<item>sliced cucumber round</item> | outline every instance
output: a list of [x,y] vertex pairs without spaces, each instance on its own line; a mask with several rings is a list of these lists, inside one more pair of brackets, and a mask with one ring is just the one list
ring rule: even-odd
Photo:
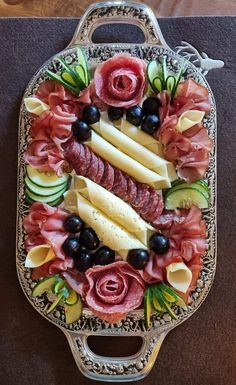
[[207,200],[209,199],[209,191],[208,187],[205,186],[196,182],[190,184],[183,182],[181,183],[180,183],[167,190],[166,189],[165,196],[166,198],[175,191],[183,189],[189,189],[189,188],[198,190],[200,192],[204,195]]
[[40,187],[49,188],[58,186],[62,185],[68,181],[69,179],[69,174],[64,174],[60,177],[57,176],[56,173],[52,172],[42,172],[33,167],[29,165],[27,165],[26,169],[27,175],[31,182],[39,186]]
[[64,295],[62,294],[60,294],[47,310],[47,314],[51,313],[61,302],[63,299]]
[[32,296],[34,297],[42,295],[44,292],[51,291],[57,280],[57,277],[55,276],[51,276],[53,277],[47,277],[38,282],[34,287],[32,292]]
[[73,306],[74,305],[78,302],[79,298],[77,292],[76,292],[73,290],[71,290],[71,291],[68,298],[65,300],[65,304],[69,306]]
[[202,209],[207,208],[208,208],[208,200],[204,194],[199,190],[201,189],[197,189],[191,187],[187,188],[181,188],[171,192],[165,196],[165,208],[169,210],[172,210],[178,208],[189,208],[193,205],[195,205]]
[[40,187],[32,182],[31,181],[28,177],[27,175],[25,178],[25,183],[28,190],[34,194],[42,196],[50,196],[55,194],[62,190],[66,187],[67,183],[67,180],[64,184],[54,187],[50,187],[44,188],[46,187]]
[[74,305],[70,306],[69,306],[66,304],[64,304],[65,316],[67,325],[68,324],[70,324],[78,320],[82,314],[83,306],[82,302],[79,296],[78,295],[78,300]]
[[43,196],[35,194],[30,191],[26,188],[25,191],[27,198],[31,199],[33,201],[38,202],[49,203],[47,204],[53,203],[59,199],[60,198],[61,198],[64,193],[67,189],[67,186],[61,190],[57,193],[50,196]]
[[154,89],[153,84],[153,80],[157,77],[159,72],[159,68],[156,60],[150,61],[147,67],[147,74],[148,80],[150,85],[154,91],[155,93],[156,91],[156,89]]

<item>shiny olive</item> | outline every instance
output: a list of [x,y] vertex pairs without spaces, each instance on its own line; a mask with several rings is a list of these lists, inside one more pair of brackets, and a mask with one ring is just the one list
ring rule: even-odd
[[129,251],[128,256],[128,262],[136,269],[140,270],[144,269],[148,262],[150,257],[148,251],[144,249],[133,249]]
[[72,128],[73,133],[78,142],[83,142],[88,140],[91,136],[91,128],[87,123],[83,121],[78,119],[77,121],[73,123]]
[[124,108],[120,107],[109,107],[107,113],[108,111],[108,116],[111,121],[113,121],[118,120],[122,118],[124,113]]
[[83,119],[86,123],[91,124],[93,124],[99,121],[100,119],[100,113],[96,105],[89,105],[85,107],[83,111]]
[[91,267],[92,267],[92,257],[89,251],[85,249],[83,249],[78,251],[74,259],[76,268],[81,272],[84,272]]
[[115,258],[115,252],[108,247],[104,246],[100,247],[102,248],[97,249],[93,257],[94,257],[94,263],[98,265],[106,265],[114,262]]
[[161,103],[158,98],[154,97],[148,97],[143,103],[142,107],[144,111],[145,114],[152,114],[159,115],[159,108],[161,107]]
[[146,115],[142,122],[141,129],[148,134],[151,135],[160,127],[160,120],[158,116],[156,115]]
[[80,235],[79,240],[82,246],[83,246],[89,250],[95,250],[99,245],[99,240],[95,232],[92,228],[87,228],[83,230]]
[[156,233],[152,235],[149,241],[149,245],[151,250],[152,250],[157,254],[164,254],[168,251],[170,246],[169,239],[164,235],[160,233]]
[[127,109],[126,114],[126,118],[128,122],[136,126],[140,126],[142,121],[143,115],[143,111],[141,107],[137,105],[138,106],[134,106]]
[[80,247],[80,243],[78,238],[76,237],[68,237],[64,242],[62,245],[62,249],[66,255],[71,257],[74,258]]
[[71,233],[75,233],[79,232],[83,229],[84,225],[84,223],[78,215],[71,214],[64,222],[64,226],[65,230]]

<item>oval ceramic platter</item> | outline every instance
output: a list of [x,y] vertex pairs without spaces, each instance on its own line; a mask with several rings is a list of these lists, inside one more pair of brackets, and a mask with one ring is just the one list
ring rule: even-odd
[[[83,374],[95,380],[108,381],[130,381],[142,378],[148,374],[154,363],[161,345],[168,332],[190,317],[204,301],[212,285],[216,267],[216,108],[212,92],[200,69],[168,47],[162,35],[154,14],[147,6],[136,3],[110,2],[95,4],[89,8],[80,22],[70,45],[43,65],[27,86],[20,111],[19,134],[18,201],[16,264],[19,280],[27,299],[40,314],[63,331],[68,340],[76,363]],[[117,336],[140,336],[144,339],[140,351],[134,356],[121,358],[101,357],[93,353],[87,345],[88,335]],[[98,25],[123,22],[138,25],[145,35],[145,44],[93,44],[91,36]],[[198,60],[204,62],[205,73],[210,69],[207,61],[198,55]]]

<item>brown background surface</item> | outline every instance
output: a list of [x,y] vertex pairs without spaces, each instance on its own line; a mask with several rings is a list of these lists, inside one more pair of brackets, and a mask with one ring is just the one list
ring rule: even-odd
[[[76,16],[80,16],[89,5],[95,2],[95,0],[0,0],[0,16]],[[236,4],[235,0],[144,0],[146,1],[136,0],[142,3],[145,3],[153,8],[154,11],[160,16],[183,16],[206,15],[236,15]]]
[[[31,307],[25,298],[18,283],[15,268],[15,226],[17,143],[18,116],[21,99],[25,86],[34,73],[47,59],[67,45],[71,38],[78,20],[72,19],[0,19],[0,84],[1,88],[0,109],[1,122],[0,127],[0,211],[1,215],[0,236],[1,327],[0,336],[0,385],[66,385],[92,385],[99,384],[83,377],[77,369],[65,337],[59,330],[44,319]],[[236,365],[235,279],[236,263],[235,249],[236,207],[235,191],[236,183],[236,133],[235,129],[236,61],[235,46],[236,18],[213,18],[161,19],[160,23],[164,36],[172,48],[183,39],[191,43],[201,51],[207,52],[212,57],[223,59],[226,64],[224,69],[213,71],[207,76],[216,98],[218,114],[218,265],[214,285],[206,301],[194,316],[169,334],[163,344],[157,361],[149,377],[139,382],[140,385],[236,385]],[[118,348],[132,350],[133,343],[130,339],[124,344],[108,340],[96,342],[98,349],[105,345],[107,351],[114,354]],[[108,28],[97,38],[116,39],[116,34],[113,28]],[[130,33],[129,39],[136,40],[138,35]],[[120,29],[119,38],[125,35],[125,31]]]

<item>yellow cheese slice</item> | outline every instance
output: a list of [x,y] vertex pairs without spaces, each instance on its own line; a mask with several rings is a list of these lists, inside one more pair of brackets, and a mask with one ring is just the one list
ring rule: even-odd
[[169,265],[166,267],[167,275],[167,280],[171,285],[174,288],[180,291],[181,292],[186,293],[187,290],[192,280],[192,273],[190,269],[182,262],[178,262],[180,263],[173,263]]
[[181,133],[195,125],[201,122],[205,114],[205,112],[197,110],[190,110],[183,113],[182,114],[179,118],[178,121],[176,128]]
[[45,111],[50,109],[49,105],[48,105],[39,99],[35,97],[31,96],[33,97],[28,97],[24,99],[25,106],[28,112],[39,116],[40,115]]
[[31,268],[38,267],[51,260],[53,260],[56,258],[53,250],[50,245],[46,244],[42,244],[34,247],[28,252],[25,262],[25,266]]
[[144,166],[153,171],[164,177],[169,178],[168,173],[167,164],[171,165],[174,172],[175,170],[173,165],[158,155],[152,152],[142,145],[138,143],[122,132],[113,126],[105,115],[103,115],[98,123],[92,125],[93,129],[106,140],[109,142],[121,151],[137,161]]
[[137,214],[135,210],[121,199],[111,193],[99,185],[86,178],[82,176],[74,176],[74,188],[88,200],[91,204],[106,214],[109,218],[123,227],[129,232],[139,239],[141,242],[147,246],[150,236],[156,231],[151,225],[146,222]]
[[132,249],[147,249],[147,247],[142,243],[137,238],[111,219],[101,211],[95,207],[76,190],[69,190],[65,195],[65,208],[70,211],[77,213],[83,221],[91,227],[96,233],[100,241],[105,245],[116,251],[123,259],[127,258],[128,251]]
[[171,186],[169,178],[164,177],[151,170],[147,168],[121,151],[104,139],[93,130],[91,137],[89,141],[85,142],[95,153],[99,155],[104,159],[105,159],[114,166],[121,170],[125,172],[129,175],[133,177],[138,181],[142,183],[145,183],[157,189],[162,189],[167,188]]

